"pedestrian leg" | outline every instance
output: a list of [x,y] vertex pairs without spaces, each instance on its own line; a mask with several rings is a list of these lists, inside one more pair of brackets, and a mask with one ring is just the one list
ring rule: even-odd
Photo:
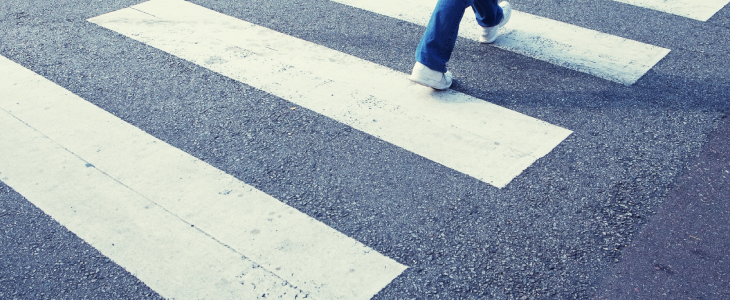
[[463,16],[465,9],[473,4],[474,0],[439,0],[429,22],[429,23],[416,51],[416,61],[426,66],[432,70],[443,73],[446,73],[446,65],[453,51],[458,33],[459,25]]
[[472,6],[474,12],[476,17],[476,20],[480,26],[485,27],[491,27],[497,25],[501,21],[503,17],[503,13],[502,9],[499,5],[497,0],[474,0]]
[[472,7],[474,11],[478,24],[482,26],[483,30],[479,41],[483,43],[493,43],[497,38],[499,29],[507,23],[511,16],[511,7],[509,3],[505,1],[498,4],[496,0],[474,0]]

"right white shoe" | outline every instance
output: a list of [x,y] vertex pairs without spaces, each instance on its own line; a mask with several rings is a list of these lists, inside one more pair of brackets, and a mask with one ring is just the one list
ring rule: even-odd
[[411,76],[409,78],[410,80],[422,85],[430,87],[437,90],[443,90],[447,89],[451,86],[453,79],[452,73],[448,71],[445,73],[433,70],[424,65],[417,61],[413,69]]
[[493,43],[497,38],[499,29],[505,25],[509,20],[511,16],[512,10],[511,6],[507,1],[503,1],[498,4],[503,9],[503,18],[500,23],[494,26],[490,27],[482,27],[483,31],[479,41],[482,43]]

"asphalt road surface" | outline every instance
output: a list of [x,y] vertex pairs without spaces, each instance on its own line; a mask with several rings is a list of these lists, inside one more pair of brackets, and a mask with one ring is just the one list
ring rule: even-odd
[[[460,38],[448,67],[457,78],[452,90],[571,131],[570,135],[501,188],[471,176],[278,95],[273,88],[261,88],[94,23],[88,20],[145,2],[136,0],[91,1],[71,0],[37,1],[3,0],[0,4],[0,55],[150,135],[264,193],[407,268],[375,291],[374,299],[730,299],[729,205],[730,167],[728,105],[730,95],[730,7],[723,8],[704,21],[614,1],[513,1],[513,7],[518,11],[670,50],[633,84],[623,84],[569,66]],[[169,297],[164,278],[135,274],[135,268],[91,240],[36,204],[33,196],[20,191],[8,166],[0,162],[0,299],[153,299]],[[414,63],[413,53],[425,27],[330,0],[249,0],[239,1],[191,0],[199,6],[399,72],[409,73]],[[304,296],[317,299],[318,293],[277,274]],[[0,157],[20,145],[10,144],[0,128]],[[4,117],[35,127],[0,105]],[[277,85],[294,84],[284,77]],[[150,181],[142,173],[133,180]],[[41,171],[33,180],[46,181]],[[282,296],[262,293],[262,299]]]

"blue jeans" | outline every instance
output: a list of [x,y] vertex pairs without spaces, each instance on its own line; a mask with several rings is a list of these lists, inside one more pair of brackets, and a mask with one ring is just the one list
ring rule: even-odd
[[426,66],[433,70],[441,72],[446,72],[446,65],[454,48],[458,33],[459,26],[465,10],[470,6],[473,8],[478,24],[484,27],[489,27],[497,25],[503,19],[503,13],[501,8],[498,4],[497,0],[439,0],[434,11],[424,34],[418,46],[416,53],[416,60]]

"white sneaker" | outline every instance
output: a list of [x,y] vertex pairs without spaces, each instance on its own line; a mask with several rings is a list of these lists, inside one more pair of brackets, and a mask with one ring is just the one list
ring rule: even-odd
[[443,90],[447,89],[451,86],[453,78],[452,73],[448,71],[444,73],[433,70],[424,65],[417,61],[409,78],[410,80],[422,85],[430,87],[437,90]]
[[509,20],[511,16],[512,9],[510,3],[503,1],[498,4],[503,10],[503,18],[500,23],[494,26],[490,27],[482,27],[483,31],[479,41],[482,43],[493,43],[497,38],[499,29],[505,25]]

